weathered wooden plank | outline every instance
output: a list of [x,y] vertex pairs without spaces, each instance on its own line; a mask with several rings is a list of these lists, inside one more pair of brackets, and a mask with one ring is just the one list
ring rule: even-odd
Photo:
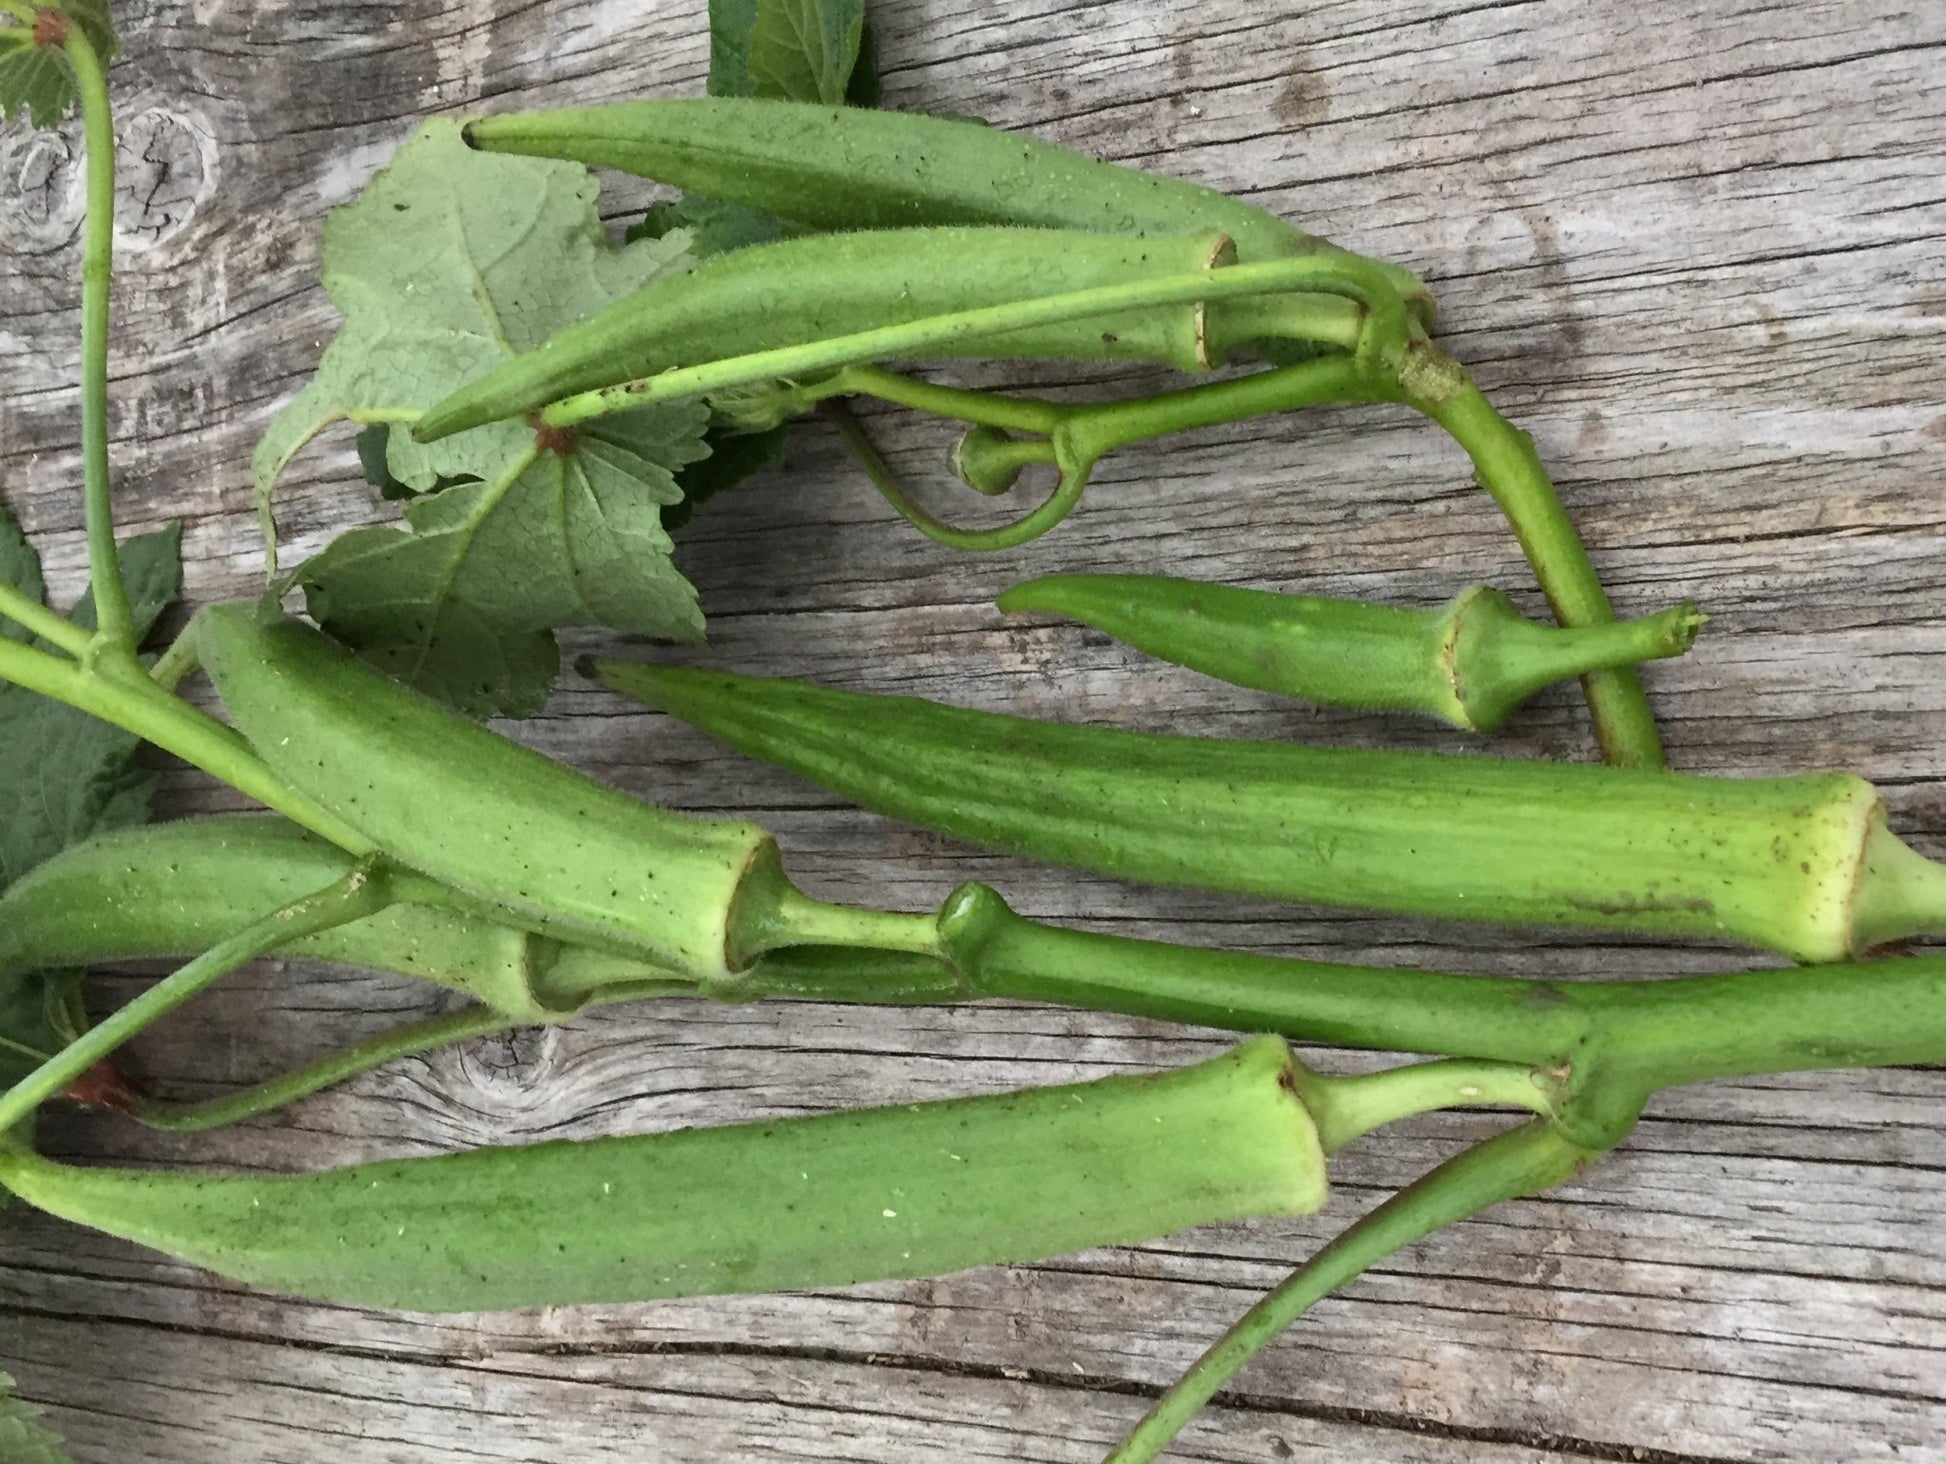
[[[876,6],[892,104],[960,111],[1244,192],[1349,244],[1410,262],[1439,286],[1448,341],[1540,444],[1625,609],[1695,595],[1715,617],[1694,657],[1650,673],[1679,762],[1696,770],[1766,772],[1843,763],[1878,778],[1916,845],[1946,855],[1943,447],[1940,149],[1946,135],[1938,8],[1844,0],[1808,5],[1340,3],[1262,13],[1217,0],[1182,5],[900,0]],[[1350,1150],[1327,1214],[1023,1267],[829,1294],[431,1319],[304,1305],[228,1287],[118,1244],[10,1210],[0,1245],[0,1356],[91,1459],[522,1459],[1091,1458],[1283,1266],[1484,1124],[1442,1118]],[[1936,1216],[1945,1079],[1935,1071],[1750,1080],[1664,1096],[1622,1153],[1547,1201],[1508,1207],[1414,1248],[1327,1305],[1253,1367],[1181,1450],[1207,1459],[1946,1458],[1946,1230]],[[114,75],[128,149],[113,432],[129,527],[186,515],[191,597],[250,592],[259,566],[245,464],[250,444],[335,327],[316,284],[316,227],[429,111],[699,90],[707,56],[700,8],[587,0],[393,9],[150,0],[120,8],[130,53]],[[814,427],[795,440],[789,470],[699,513],[679,552],[713,619],[712,656],[738,668],[1133,725],[1461,748],[1445,730],[1286,706],[1143,661],[1091,634],[989,610],[1006,583],[1053,569],[1155,567],[1245,583],[1433,603],[1474,579],[1529,583],[1499,521],[1449,444],[1399,412],[1313,413],[1136,449],[1104,465],[1088,505],[1054,537],[997,560],[960,560],[904,531]],[[1215,1041],[1133,1021],[1031,1010],[708,1009],[681,1002],[407,1062],[257,1126],[171,1142],[91,1119],[51,1124],[57,1145],[87,1155],[288,1167],[501,1139],[642,1129],[984,1089],[1185,1061]],[[988,856],[858,813],[573,679],[520,736],[649,797],[765,818],[815,891],[915,909],[965,877],[991,878],[1032,913],[1190,940],[1352,959],[1565,975],[1725,968],[1731,954],[1436,927],[1130,888]],[[0,491],[38,535],[65,594],[82,578],[73,417],[74,144],[0,134]],[[281,966],[246,975],[144,1039],[129,1065],[169,1092],[212,1092],[430,1007],[426,992]],[[284,510],[293,557],[374,516],[340,438],[297,464]],[[1520,717],[1503,750],[1580,757],[1590,745],[1575,697],[1557,690]],[[871,414],[900,469],[936,477],[947,434]],[[173,810],[233,805],[186,773],[168,775]],[[969,380],[1051,382],[1038,370],[965,372]]]

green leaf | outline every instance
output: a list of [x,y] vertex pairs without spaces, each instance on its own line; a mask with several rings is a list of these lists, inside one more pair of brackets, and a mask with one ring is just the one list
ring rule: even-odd
[[711,64],[707,87],[709,95],[761,97],[839,105],[845,102],[860,49],[864,18],[864,0],[710,0]]
[[783,463],[787,426],[781,423],[753,433],[713,426],[705,438],[711,449],[710,456],[685,468],[678,477],[683,499],[663,512],[664,527],[672,531],[686,524],[698,506],[763,469]]
[[[392,427],[384,423],[375,423],[359,430],[356,439],[356,450],[362,473],[369,485],[375,489],[382,500],[397,501],[419,496],[419,491],[395,478],[390,471],[388,459],[389,443]],[[478,481],[472,478],[441,478],[433,486],[433,492],[462,482]]]
[[[693,590],[673,567],[659,511],[680,498],[675,472],[705,454],[706,407],[682,402],[616,415],[575,434],[541,434],[525,423],[497,423],[424,446],[404,432],[387,432],[382,471],[416,497],[405,510],[406,525],[358,529],[341,537],[298,571],[312,613],[326,630],[381,668],[474,715],[523,714],[539,708],[559,669],[552,630],[593,623],[664,639],[700,640],[703,626]],[[597,185],[580,165],[471,150],[453,122],[427,123],[353,204],[333,211],[324,230],[324,284],[346,319],[309,385],[273,422],[252,458],[259,491],[266,501],[281,470],[310,437],[337,421],[399,422],[489,369],[654,278],[690,264],[683,236],[612,246],[596,209]]]
[[868,19],[861,18],[860,37],[856,55],[846,87],[845,104],[854,107],[873,109],[880,107],[881,99],[877,32]]
[[679,199],[652,204],[641,221],[630,228],[626,236],[631,242],[639,238],[659,239],[680,228],[688,233],[690,252],[699,260],[753,245],[774,242],[796,232],[773,215],[748,207],[687,193]]
[[[711,0],[711,67],[707,86],[708,94],[871,106],[877,102],[876,46],[864,18],[864,0]],[[690,232],[692,252],[701,259],[804,231],[764,212],[688,193],[677,200],[654,204],[628,236],[659,238],[679,227]]]
[[[44,601],[45,590],[39,558],[12,516],[0,507],[0,580],[24,592],[36,601]],[[30,631],[13,621],[0,619],[0,636],[25,644],[35,639]]]
[[[0,688],[0,890],[61,849],[101,831],[147,822],[156,774],[130,765],[140,739],[87,713],[12,685]],[[126,541],[119,551],[139,635],[145,634],[164,608],[174,601],[180,589],[180,529],[173,527]],[[75,607],[71,618],[89,628],[95,624],[91,594]],[[12,583],[38,591],[38,562]],[[11,535],[19,531],[7,520]]]
[[14,1378],[0,1371],[0,1459],[9,1464],[74,1464],[59,1436],[40,1423],[41,1408],[16,1396]]
[[700,430],[707,409],[691,403],[682,414],[657,411],[620,414],[586,425],[568,455],[530,447],[497,480],[455,487],[415,501],[404,510],[410,532],[384,527],[354,530],[335,541],[299,572],[312,618],[383,670],[473,715],[528,715],[539,709],[559,670],[549,626],[598,624],[664,639],[700,640],[703,628],[692,590],[668,563],[672,544],[661,522],[662,507],[681,501],[674,471],[706,453]]
[[[58,125],[74,108],[76,97],[72,73],[61,48],[34,44],[30,27],[17,25],[0,28],[0,121],[25,114],[35,129]],[[108,0],[68,0],[57,7],[76,23],[95,48],[105,69],[120,51],[108,12]]]

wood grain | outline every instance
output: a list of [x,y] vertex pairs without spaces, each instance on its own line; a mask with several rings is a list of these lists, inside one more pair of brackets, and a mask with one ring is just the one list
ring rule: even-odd
[[[1849,765],[1884,786],[1901,832],[1946,857],[1946,405],[1938,364],[1946,338],[1946,11],[1933,4],[1354,0],[1255,8],[1229,0],[875,0],[889,106],[958,112],[1235,191],[1434,282],[1446,341],[1539,444],[1624,611],[1694,595],[1713,617],[1694,655],[1648,675],[1680,766],[1753,774]],[[1239,1310],[1348,1219],[1491,1123],[1438,1116],[1346,1152],[1332,1209],[1304,1221],[1202,1230],[1150,1246],[834,1293],[433,1319],[309,1305],[249,1292],[13,1207],[0,1230],[0,1358],[88,1461],[1092,1460]],[[1414,1461],[1946,1459],[1946,1073],[1912,1070],[1747,1080],[1666,1094],[1611,1160],[1546,1200],[1503,1207],[1397,1256],[1289,1333],[1182,1441],[1179,1458]],[[252,592],[260,566],[246,473],[249,447],[336,327],[316,280],[318,226],[428,114],[700,91],[708,47],[701,2],[451,0],[374,8],[319,0],[141,0],[117,7],[128,54],[112,75],[124,136],[112,432],[125,530],[184,519],[192,600]],[[787,468],[698,513],[678,552],[710,615],[716,664],[1130,726],[1455,748],[1458,734],[1391,719],[1294,707],[1144,661],[1089,632],[991,611],[1005,584],[1054,569],[1161,569],[1245,584],[1432,604],[1483,578],[1535,603],[1512,541],[1450,444],[1402,413],[1373,408],[1253,422],[1131,451],[1104,464],[1087,505],[1054,536],[998,559],[960,559],[906,531],[814,425],[796,435]],[[1222,1039],[1135,1021],[1037,1009],[715,1008],[671,1002],[407,1061],[258,1124],[182,1141],[69,1115],[47,1125],[64,1153],[287,1168],[490,1141],[619,1132],[1001,1088],[1188,1061]],[[765,819],[814,893],[916,909],[967,876],[992,879],[1029,913],[1145,935],[1384,963],[1574,976],[1730,968],[1733,953],[1434,927],[1121,886],[975,853],[857,812],[572,678],[519,736],[648,797]],[[59,594],[83,579],[75,411],[78,142],[0,130],[0,489],[41,545]],[[267,962],[145,1036],[128,1057],[139,1077],[182,1096],[219,1091],[438,1004],[401,983]],[[380,517],[338,436],[296,464],[284,512],[290,556]],[[1586,758],[1591,744],[1575,695],[1557,689],[1521,715],[1502,750]],[[943,434],[874,413],[893,461],[914,477],[939,477]],[[164,780],[171,813],[234,804],[179,768]],[[986,371],[967,379],[1094,383],[1070,373]],[[141,985],[112,975],[95,985],[104,1009]],[[645,194],[614,189],[618,219]]]

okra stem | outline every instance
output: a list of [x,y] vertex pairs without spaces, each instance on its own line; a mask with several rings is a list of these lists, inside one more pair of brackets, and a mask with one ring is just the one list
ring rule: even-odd
[[386,1063],[510,1028],[506,1015],[481,1005],[396,1027],[303,1066],[235,1092],[194,1103],[144,1099],[128,1110],[131,1117],[148,1128],[171,1133],[201,1132],[255,1118]]
[[1560,1116],[1565,1080],[1561,1075],[1518,1064],[1442,1058],[1355,1076],[1327,1076],[1297,1067],[1296,1078],[1301,1096],[1318,1126],[1320,1143],[1329,1156],[1358,1138],[1401,1119],[1438,1110],[1472,1107],[1502,1107],[1522,1109],[1551,1120]]
[[150,678],[159,687],[172,693],[176,692],[183,680],[199,668],[200,663],[194,624],[184,627],[150,669]]
[[40,1104],[58,1093],[128,1039],[240,965],[310,935],[377,913],[393,901],[382,869],[363,864],[333,884],[248,925],[126,1004],[0,1095],[0,1136],[8,1133]]
[[946,523],[914,501],[856,418],[838,402],[820,402],[816,410],[832,426],[881,496],[910,524],[936,542],[961,552],[997,552],[1024,544],[1056,527],[1079,502],[1088,482],[1087,474],[1062,472],[1053,493],[1037,507],[1007,523],[986,529],[968,529]]
[[1052,403],[1000,393],[945,387],[860,362],[839,370],[824,382],[802,389],[806,407],[831,396],[859,394],[959,421],[1045,436],[1054,432],[1071,410]]
[[[1400,380],[1408,403],[1444,428],[1468,452],[1479,483],[1501,508],[1561,625],[1571,628],[1613,622],[1614,612],[1593,564],[1533,446],[1532,437],[1501,417],[1459,364],[1423,338],[1415,342]],[[1652,711],[1632,665],[1590,671],[1581,678],[1604,759],[1619,766],[1661,767],[1665,760]]]
[[[1375,1050],[1454,1056],[1570,1075],[1561,1121],[1581,1141],[1602,1148],[1650,1091],[1667,1086],[1757,1073],[1946,1062],[1946,955],[1609,983],[1567,982],[1363,967],[1174,945],[1045,925],[1014,913],[993,889],[974,882],[955,891],[942,906],[938,927],[945,956],[980,996],[1021,999]],[[1598,1103],[1587,1101],[1591,1082],[1601,1087]]]
[[87,651],[94,639],[94,633],[56,612],[11,584],[0,582],[0,616],[10,620],[72,656],[79,657]]
[[[476,1004],[462,1010],[395,1027],[314,1061],[236,1092],[196,1102],[171,1102],[148,1097],[128,1110],[131,1117],[151,1129],[175,1133],[201,1132],[258,1117],[390,1062],[520,1026],[504,1012]],[[586,1002],[588,1006],[696,993],[690,983],[640,981],[606,988]]]
[[1087,464],[1120,447],[1166,435],[1305,406],[1384,399],[1389,393],[1352,357],[1334,356],[1255,373],[1238,379],[1184,388],[1139,400],[1070,409],[1060,429],[1068,438],[1070,453]]
[[1573,985],[1511,978],[1380,969],[1168,944],[1046,925],[1016,914],[991,887],[971,882],[949,895],[939,917],[941,943],[947,958],[979,994],[1155,1018],[1185,1024],[1277,1032],[1293,1039],[1396,1052],[1454,1056],[1542,1068],[1556,1066],[1574,1051],[1589,1027]]
[[1146,1464],[1157,1457],[1195,1415],[1240,1368],[1313,1305],[1389,1255],[1447,1226],[1506,1200],[1537,1194],[1564,1182],[1595,1155],[1572,1144],[1543,1122],[1533,1121],[1470,1148],[1391,1197],[1324,1247],[1304,1266],[1252,1307],[1171,1386],[1103,1464]]
[[87,542],[100,642],[132,652],[135,642],[132,614],[116,549],[108,458],[107,364],[115,182],[115,142],[103,62],[80,25],[70,23],[62,43],[73,73],[83,121],[86,191],[82,270],[81,387],[80,420]]

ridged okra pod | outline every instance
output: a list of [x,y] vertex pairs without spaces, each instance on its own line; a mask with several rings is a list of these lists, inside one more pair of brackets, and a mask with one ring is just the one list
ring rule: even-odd
[[744,822],[688,818],[643,804],[471,722],[363,665],[313,629],[291,620],[266,620],[252,603],[207,606],[198,617],[200,656],[238,730],[279,777],[359,831],[396,862],[508,910],[551,934],[630,954],[699,981],[719,980],[759,954],[740,948],[736,921],[743,912],[738,898],[752,873],[775,870],[776,848],[765,830]]
[[[571,395],[689,366],[1002,304],[1193,274],[1235,260],[1228,237],[1205,225],[1201,232],[1140,237],[1014,228],[901,229],[795,238],[717,256],[685,273],[660,277],[437,402],[415,426],[414,435],[425,442],[485,422],[520,416]],[[1195,372],[1211,368],[1203,305],[1190,302],[975,337],[943,345],[931,354],[1010,358],[1139,359]]]
[[1946,869],[1923,858],[1887,829],[1883,801],[1866,781],[1841,772],[1768,779],[1712,778],[1648,770],[1168,736],[1058,723],[712,672],[602,661],[597,672],[609,686],[671,712],[748,754],[791,769],[868,808],[997,849],[1137,880],[1424,916],[1583,928],[1642,935],[1718,938],[1774,950],[1802,961],[1829,961],[1914,934],[1946,929]]
[[1326,1194],[1323,1151],[1284,1042],[1264,1036],[1187,1069],[989,1096],[639,1136],[492,1148],[283,1177],[75,1167],[0,1147],[0,1183],[30,1204],[260,1287],[343,1302],[429,1312],[765,1291],[937,1274],[979,1264],[1039,1259],[1090,1246],[1141,1242],[1199,1223],[1317,1210]]
[[[801,227],[836,230],[883,229],[927,225],[1016,225],[1125,234],[1164,234],[1216,229],[1231,235],[1244,262],[1342,250],[1261,209],[1196,183],[1101,161],[1033,138],[965,121],[917,114],[745,98],[703,98],[642,101],[477,119],[464,128],[467,142],[484,150],[566,159],[620,170],[774,214]],[[1424,284],[1403,268],[1385,266],[1399,292],[1430,322],[1432,297]]]
[[1683,654],[1704,618],[1688,603],[1634,621],[1570,628],[1538,624],[1521,615],[1507,596],[1488,586],[1471,586],[1439,611],[1414,611],[1333,598],[1278,594],[1155,575],[1076,574],[1044,577],[1008,589],[997,602],[1002,612],[1049,612],[1078,620],[1148,653],[1234,684],[1336,706],[1423,712],[1466,730],[1492,732],[1542,686],[1590,671]]

